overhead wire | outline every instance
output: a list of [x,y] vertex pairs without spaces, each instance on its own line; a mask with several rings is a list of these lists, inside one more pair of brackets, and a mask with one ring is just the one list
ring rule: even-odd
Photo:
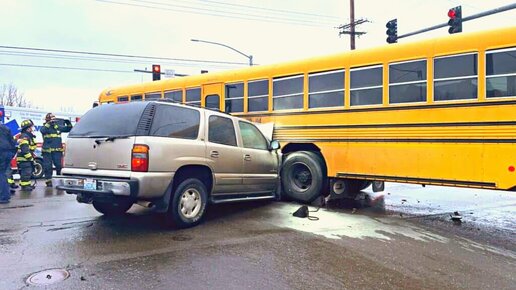
[[28,47],[10,46],[0,45],[0,48],[6,49],[17,50],[21,50],[38,51],[59,53],[78,54],[88,55],[103,56],[117,57],[128,58],[147,59],[152,60],[166,60],[177,61],[192,62],[201,63],[224,64],[247,65],[247,63],[236,62],[218,61],[205,60],[193,59],[187,59],[164,57],[149,56],[137,55],[121,54],[105,53],[84,51],[66,50],[58,49],[40,48]]
[[[222,5],[227,6],[231,6],[247,8],[266,11],[270,12],[290,14],[304,16],[309,16],[322,17],[330,19],[338,20],[341,18],[337,16],[324,15],[320,14],[302,12],[290,10],[286,10],[269,8],[257,7],[255,6],[239,4],[222,2],[218,1],[204,0],[200,1],[197,2],[205,3],[213,3]],[[191,2],[189,1],[180,0],[178,1],[185,2]]]
[[[231,13],[223,11],[212,10],[194,7],[188,8],[189,10],[173,9],[171,8],[154,6],[132,3],[109,0],[96,0],[97,2],[101,2],[114,4],[126,6],[130,6],[146,8],[160,10],[164,10],[176,12],[182,12],[187,13],[214,16],[229,18],[239,19],[260,21],[265,22],[271,22],[287,24],[293,24],[305,26],[318,27],[328,27],[328,25],[333,25],[330,23],[324,23],[307,20],[299,19],[300,20],[290,19],[292,20],[274,17],[270,17],[261,15],[247,15],[240,13]],[[201,10],[207,10],[212,13],[202,12],[198,11]],[[169,6],[173,4],[159,4],[162,5]],[[137,1],[139,0],[132,0]]]
[[124,73],[134,73],[133,71],[113,70],[109,69],[91,68],[68,67],[60,66],[48,66],[38,65],[18,64],[4,63],[0,63],[0,66],[22,67],[40,68],[51,69],[59,69],[70,70],[91,71],[109,72]]
[[[175,7],[207,11],[219,13],[224,13],[258,17],[264,17],[264,14],[248,14],[249,12],[254,13],[252,12],[263,11],[269,13],[266,17],[271,17],[270,13],[285,14],[283,15],[274,16],[273,18],[278,18],[282,20],[303,21],[307,21],[321,23],[328,21],[333,23],[340,18],[334,17],[330,20],[325,15],[306,13],[299,13],[294,16],[295,12],[291,12],[284,10],[280,10],[246,5],[226,3],[215,1],[200,1],[200,7],[182,5],[146,0],[124,0],[127,1],[143,3],[154,5],[159,5],[171,7]],[[250,10],[252,11],[245,11],[235,7],[233,11],[223,10],[217,10],[205,8],[207,3],[211,3],[212,7],[223,9],[226,9],[222,6],[238,7]],[[172,2],[184,2],[195,5],[196,3],[189,1],[176,0]],[[318,19],[305,19],[308,17],[312,18],[316,17]],[[327,20],[321,19],[322,18],[327,18]],[[288,16],[289,13],[293,16]]]
[[[120,63],[131,64],[149,64],[149,62],[144,60],[132,59],[121,59],[113,58],[80,56],[72,56],[60,54],[51,54],[28,52],[8,51],[4,51],[0,50],[0,55],[26,57],[45,58],[63,60],[91,61],[98,62]],[[186,67],[205,67],[206,65],[197,63],[193,64],[184,63],[167,61],[160,61],[160,65],[170,65]],[[209,67],[212,68],[234,68],[235,66],[231,64],[222,65],[214,64],[210,64]]]

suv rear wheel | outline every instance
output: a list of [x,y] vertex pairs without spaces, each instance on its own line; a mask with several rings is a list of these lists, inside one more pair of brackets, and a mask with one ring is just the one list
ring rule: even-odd
[[176,226],[183,228],[195,226],[201,222],[206,210],[207,199],[208,197],[206,187],[203,182],[195,178],[190,178],[181,182],[176,188],[172,197],[171,203],[169,206],[169,215]]
[[99,212],[107,216],[110,216],[121,215],[128,211],[131,207],[133,203],[129,201],[118,201],[114,203],[110,203],[93,201],[92,203],[94,208]]

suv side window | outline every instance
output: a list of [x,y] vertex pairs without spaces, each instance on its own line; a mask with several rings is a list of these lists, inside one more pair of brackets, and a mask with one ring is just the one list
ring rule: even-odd
[[239,121],[239,125],[243,142],[244,149],[245,148],[268,150],[268,142],[257,128],[253,125],[249,123],[245,122]]
[[232,146],[237,146],[236,137],[234,126],[232,120],[229,118],[213,115],[209,117],[209,132],[208,141],[214,143],[222,144]]
[[150,133],[151,136],[166,137],[189,139],[196,139],[198,135],[200,120],[200,115],[199,111],[192,109],[168,105],[161,105],[157,107]]

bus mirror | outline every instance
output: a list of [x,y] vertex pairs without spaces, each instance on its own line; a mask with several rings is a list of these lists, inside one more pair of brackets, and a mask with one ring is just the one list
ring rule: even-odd
[[95,101],[92,106],[92,108],[94,108],[98,106],[99,106],[99,102],[97,101]]
[[280,148],[280,143],[276,140],[272,140],[270,144],[271,151],[272,150],[276,150]]

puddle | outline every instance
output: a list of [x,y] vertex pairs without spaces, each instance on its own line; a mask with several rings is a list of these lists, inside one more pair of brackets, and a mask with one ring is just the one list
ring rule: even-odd
[[309,214],[319,218],[319,220],[314,221],[295,217],[291,214],[300,207],[299,205],[285,204],[281,204],[274,209],[276,218],[272,221],[275,225],[322,236],[332,239],[339,239],[346,237],[362,239],[367,238],[373,238],[387,240],[392,240],[391,235],[400,235],[422,241],[431,241],[448,242],[447,238],[429,232],[417,227],[404,223],[402,225],[392,218],[374,218],[364,215],[330,211],[322,208],[317,212]]

